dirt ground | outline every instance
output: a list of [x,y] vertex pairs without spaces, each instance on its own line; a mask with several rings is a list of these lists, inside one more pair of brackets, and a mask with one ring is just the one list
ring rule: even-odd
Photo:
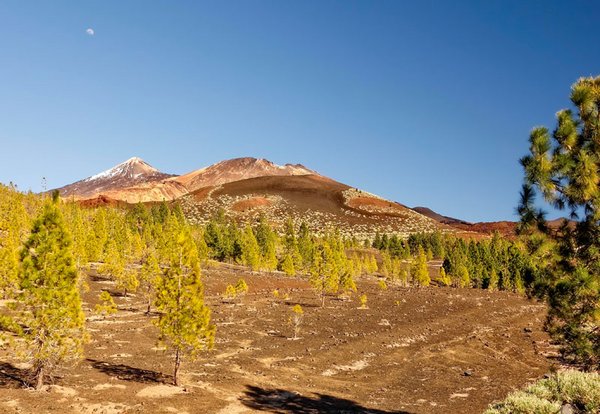
[[[0,351],[0,413],[69,413],[102,414],[131,413],[242,413],[257,412],[286,413],[481,413],[488,404],[548,372],[552,361],[545,356],[551,351],[542,328],[545,310],[543,305],[509,293],[469,289],[389,287],[383,291],[373,278],[358,280],[359,293],[347,299],[328,297],[324,308],[306,281],[275,274],[258,274],[231,267],[222,266],[204,271],[207,300],[217,327],[217,337],[214,349],[203,353],[196,362],[184,361],[181,387],[170,386],[173,357],[157,346],[157,329],[151,324],[156,315],[146,316],[142,296],[115,297],[119,312],[104,319],[93,314],[92,310],[102,289],[113,290],[113,282],[91,278],[85,298],[91,342],[86,346],[85,359],[39,392],[22,387],[27,373],[9,351]],[[242,276],[250,286],[248,294],[232,303],[224,302],[222,295],[228,283],[235,283]],[[298,339],[293,341],[293,329],[289,322],[294,304],[300,304],[305,312]],[[358,295],[364,293],[368,296],[367,309],[359,309]],[[279,298],[274,298],[273,289],[279,289]]]

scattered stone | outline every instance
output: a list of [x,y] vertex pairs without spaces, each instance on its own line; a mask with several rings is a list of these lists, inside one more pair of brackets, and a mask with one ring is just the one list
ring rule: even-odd
[[575,414],[575,410],[574,410],[573,406],[567,403],[568,404],[565,404],[561,407],[560,414]]
[[466,370],[463,372],[463,376],[469,377],[473,375],[473,372],[470,370]]

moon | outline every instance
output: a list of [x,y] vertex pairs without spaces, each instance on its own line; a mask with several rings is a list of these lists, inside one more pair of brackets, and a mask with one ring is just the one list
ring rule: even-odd
[[86,34],[90,36],[94,36],[95,34],[95,32],[93,28],[87,28],[86,30]]

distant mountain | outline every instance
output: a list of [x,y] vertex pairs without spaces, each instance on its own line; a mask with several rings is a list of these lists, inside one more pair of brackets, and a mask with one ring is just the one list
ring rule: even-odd
[[460,224],[464,225],[468,225],[472,223],[470,223],[463,220],[458,219],[442,215],[426,207],[413,207],[412,210],[424,215],[437,221],[445,224],[452,225]]
[[441,223],[448,225],[458,230],[469,232],[476,234],[485,234],[489,235],[497,232],[505,236],[510,237],[515,236],[516,224],[515,222],[506,221],[490,222],[483,222],[471,223],[464,220],[454,218],[440,214],[426,207],[414,207],[413,210],[418,212]]
[[299,164],[277,165],[267,160],[248,157],[226,160],[181,176],[174,176],[160,172],[138,158],[133,158],[104,172],[59,189],[64,197],[71,197],[88,206],[107,204],[168,201],[181,202],[185,215],[193,222],[205,222],[221,208],[230,216],[244,222],[253,221],[263,214],[273,225],[282,226],[288,217],[293,217],[297,222],[305,221],[314,229],[338,228],[346,235],[360,238],[371,237],[376,233],[397,233],[405,236],[411,233],[437,230],[455,233],[455,229],[397,203],[335,181]]
[[150,165],[138,157],[133,157],[120,164],[112,168],[71,184],[65,186],[58,189],[62,196],[66,198],[73,197],[77,199],[82,199],[98,197],[99,195],[106,194],[134,186],[146,185],[150,183],[157,183],[174,175],[163,173]]
[[[454,227],[455,229],[478,234],[492,234],[496,232],[506,237],[516,237],[517,222],[511,221],[481,222],[471,223],[466,221],[445,216],[425,207],[414,207],[413,210],[418,212],[441,223]],[[565,223],[572,227],[576,224],[572,221],[564,218],[556,218],[558,219],[548,220],[547,225],[553,229],[557,229]]]

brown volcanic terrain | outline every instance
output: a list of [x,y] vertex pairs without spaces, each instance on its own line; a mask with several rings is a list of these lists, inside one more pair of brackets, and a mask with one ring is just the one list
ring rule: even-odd
[[240,221],[253,222],[262,213],[274,226],[281,226],[289,216],[297,222],[306,221],[310,227],[318,231],[323,231],[328,228],[338,227],[345,235],[355,236],[359,239],[372,236],[376,231],[404,235],[415,232],[440,230],[453,231],[450,227],[436,222],[397,203],[386,200],[319,175],[303,175],[299,176],[278,176],[260,177],[228,183],[220,186],[205,188],[181,198],[181,204],[185,214],[192,222],[204,223],[214,214],[221,209]]
[[[156,314],[146,315],[142,296],[114,297],[120,311],[103,319],[92,312],[101,290],[116,291],[114,282],[92,276],[83,300],[91,342],[86,346],[85,360],[59,377],[45,391],[37,392],[21,388],[26,372],[10,352],[0,349],[0,412],[10,414],[63,413],[67,414],[196,413],[239,414],[266,412],[285,414],[299,413],[444,414],[480,413],[492,401],[503,399],[508,393],[547,373],[551,362],[543,354],[550,350],[547,336],[543,331],[545,306],[515,294],[474,289],[430,288],[404,288],[392,285],[385,291],[380,289],[375,278],[362,278],[357,281],[359,292],[368,294],[368,309],[359,309],[358,294],[346,299],[328,297],[324,308],[304,278],[252,272],[238,267],[223,266],[204,270],[205,296],[218,330],[214,351],[204,352],[196,362],[184,359],[181,388],[169,385],[173,356],[157,347]],[[241,276],[248,282],[249,294],[235,302],[225,301],[222,295],[227,284],[234,284]],[[288,322],[292,305],[299,303],[305,311],[298,340],[291,340],[293,329]],[[277,288],[282,298],[276,299],[271,292]]]
[[97,175],[59,189],[64,196],[71,197],[91,206],[121,202],[128,203],[170,201],[180,202],[188,219],[196,223],[206,222],[219,208],[240,221],[253,221],[261,214],[266,215],[271,224],[280,225],[290,216],[298,222],[306,221],[313,230],[323,231],[327,228],[339,227],[345,235],[353,235],[359,238],[373,237],[376,232],[387,233],[397,233],[403,236],[416,232],[427,232],[436,230],[457,232],[455,228],[439,223],[400,204],[351,187],[323,176],[299,164],[277,165],[267,160],[252,158],[240,158],[224,161],[181,176],[172,176],[161,173],[138,158],[132,158],[124,163]]

